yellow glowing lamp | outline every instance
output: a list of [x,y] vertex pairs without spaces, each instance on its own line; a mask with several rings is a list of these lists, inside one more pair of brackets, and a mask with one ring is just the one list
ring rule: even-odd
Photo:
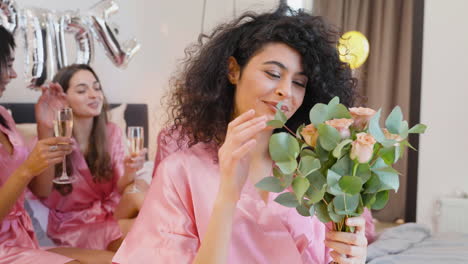
[[370,47],[369,43],[367,39],[361,32],[355,31],[348,31],[342,35],[337,46],[339,53],[340,60],[344,62],[349,64],[351,69],[355,69],[359,67],[367,60],[369,53]]

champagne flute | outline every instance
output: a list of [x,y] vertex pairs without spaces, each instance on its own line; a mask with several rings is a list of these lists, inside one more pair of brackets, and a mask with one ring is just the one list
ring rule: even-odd
[[[139,154],[139,152],[143,149],[144,145],[144,128],[140,126],[129,126],[127,130],[127,141],[129,149],[129,154],[132,155],[130,156]],[[132,188],[127,192],[129,193],[133,193],[140,192],[138,188],[137,189],[136,184],[134,181]]]
[[[54,133],[56,137],[66,137],[70,138],[72,136],[73,124],[73,113],[71,108],[64,108],[57,111],[57,115],[54,121]],[[69,184],[73,182],[74,178],[68,175],[66,169],[66,156],[64,156],[62,164],[62,173],[60,177],[52,179],[55,184]]]

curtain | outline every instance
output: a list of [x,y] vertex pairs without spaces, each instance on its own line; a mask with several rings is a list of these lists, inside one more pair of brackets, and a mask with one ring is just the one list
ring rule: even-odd
[[[365,105],[374,109],[382,108],[382,115],[387,116],[396,104],[402,108],[405,119],[409,119],[411,61],[413,5],[413,0],[312,0],[313,4],[313,13],[324,17],[331,23],[335,25],[343,32],[354,30],[360,31],[368,38],[370,45],[370,52],[367,62],[362,66],[355,70],[354,74],[358,79],[358,90],[364,97]],[[399,218],[405,219],[406,185],[407,177],[417,177],[417,175],[406,175],[407,167],[406,156],[396,164],[395,168],[401,173],[400,180],[400,187],[397,194],[390,192],[390,201],[383,210],[373,212],[374,217],[382,221],[393,221]]]

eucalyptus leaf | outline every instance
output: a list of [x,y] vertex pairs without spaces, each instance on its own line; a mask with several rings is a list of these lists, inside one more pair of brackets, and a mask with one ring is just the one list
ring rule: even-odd
[[340,195],[338,195],[333,199],[333,203],[335,208],[335,212],[339,214],[349,214],[354,213],[358,206],[359,205],[360,195],[358,194],[351,196],[344,194]]
[[293,179],[293,175],[291,174],[286,174],[282,173],[280,169],[276,167],[274,168],[273,169],[273,174],[275,178],[279,179],[280,183],[283,188],[283,190],[291,185]]
[[315,205],[311,205],[309,209],[309,213],[312,217],[315,213]]
[[311,188],[309,188],[309,192],[310,190],[315,191],[320,190],[327,182],[326,183],[326,179],[320,171],[315,171],[313,172],[307,176],[307,180],[308,179],[311,186]]
[[271,158],[276,162],[282,162],[289,161],[292,159],[296,159],[299,154],[300,150],[299,145],[296,138],[295,138],[288,133],[284,132],[280,132],[272,135],[269,142],[269,150]]
[[373,136],[376,141],[381,142],[385,141],[386,139],[383,132],[380,127],[379,120],[380,122],[381,110],[380,108],[372,117],[370,120],[368,129],[369,133]]
[[414,126],[407,132],[410,133],[415,133],[420,134],[425,133],[425,131],[427,128],[427,126],[423,124],[418,124]]
[[336,223],[340,222],[344,219],[345,215],[340,215],[335,212],[334,204],[333,203],[329,203],[327,207],[327,209],[329,216],[332,220],[332,221]]
[[380,148],[379,155],[387,165],[392,165],[395,161],[395,149],[398,147],[393,146],[389,147],[385,147],[381,149]]
[[285,123],[281,122],[283,121],[277,120],[271,120],[267,122],[267,126],[269,126],[273,128],[281,128],[283,127]]
[[373,173],[375,173],[378,177],[380,181],[381,187],[380,185],[379,191],[384,190],[388,190],[392,189],[396,191],[397,193],[399,186],[399,176],[397,171],[391,167],[382,167],[384,168],[379,168],[371,169]]
[[339,181],[342,176],[338,174],[331,170],[328,170],[327,177],[327,183],[328,187],[327,188],[327,192],[334,195],[339,195],[343,194],[343,192],[340,187],[339,185]]
[[319,141],[317,141],[317,144],[315,148],[315,152],[317,153],[318,157],[322,163],[328,160],[329,156],[329,152],[322,147]]
[[255,185],[257,188],[271,192],[273,192],[277,193],[281,192],[285,189],[281,184],[281,180],[275,177],[266,177],[262,179],[262,180],[255,184]]
[[314,205],[315,210],[315,214],[319,220],[323,223],[327,223],[331,221],[332,221],[328,213],[328,209],[326,204],[322,201],[320,201]]
[[334,164],[331,168],[331,170],[340,175],[351,175],[352,173],[353,163],[349,156],[350,155],[345,155]]
[[328,125],[324,124],[320,124],[319,126],[318,124],[318,131],[319,135],[318,140],[319,140],[321,145],[324,149],[328,151],[332,151],[338,144],[341,141],[341,137],[338,131],[334,128]]
[[358,176],[361,180],[363,184],[367,182],[370,178],[371,176],[371,172],[369,164],[365,163],[363,164],[359,164],[356,172],[356,176]]
[[325,122],[327,120],[328,114],[328,109],[327,105],[320,103],[316,103],[310,111],[309,113],[309,117],[312,124],[316,127],[320,124]]
[[364,206],[369,208],[373,205],[376,200],[376,193],[370,193],[366,194],[362,194],[361,197],[362,195],[363,204]]
[[279,168],[284,174],[292,174],[296,169],[298,165],[296,159],[291,159],[289,160],[280,162],[276,162],[276,164]]
[[364,188],[364,193],[368,194],[377,192],[381,189],[381,185],[379,177],[374,173],[372,173],[370,179],[365,183]]
[[305,177],[309,175],[311,173],[321,168],[320,160],[311,156],[305,156],[301,158],[301,159],[299,167],[299,171],[300,171],[303,177]]
[[300,205],[294,194],[289,192],[285,192],[287,193],[283,193],[276,197],[274,201],[286,207],[293,208],[295,208]]
[[310,216],[310,212],[308,207],[307,209],[307,207],[303,205],[300,205],[296,207],[297,212],[301,215],[306,217]]
[[339,185],[342,191],[346,193],[346,194],[353,195],[360,193],[362,186],[362,182],[360,178],[356,176],[348,176],[344,175],[346,176],[341,177],[339,181]]
[[308,189],[310,185],[309,180],[308,182],[307,178],[299,177],[294,178],[294,179],[292,183],[292,187],[298,201],[302,200],[302,198]]
[[334,157],[340,159],[342,155],[342,151],[345,146],[353,142],[351,139],[348,139],[344,140],[337,145],[333,151],[333,155]]
[[409,130],[408,123],[407,121],[403,121],[402,124],[401,130],[399,134],[400,138],[402,139],[406,139],[408,136]]
[[387,118],[385,124],[388,131],[393,134],[400,134],[401,132],[402,125],[403,119],[403,114],[400,107],[396,106]]
[[352,117],[345,105],[339,104],[338,105],[330,107],[329,105],[328,110],[328,120],[335,119],[339,119],[344,118],[351,119]]
[[306,193],[307,199],[308,197],[311,203],[316,203],[323,199],[327,186],[325,183],[320,190],[316,190],[311,186]]
[[389,191],[387,190],[379,192],[376,195],[376,199],[371,208],[375,210],[380,210],[384,208],[387,203],[389,199]]
[[314,157],[314,158],[318,158],[318,156],[315,152],[310,149],[302,149],[300,153],[300,155],[301,159],[307,156]]

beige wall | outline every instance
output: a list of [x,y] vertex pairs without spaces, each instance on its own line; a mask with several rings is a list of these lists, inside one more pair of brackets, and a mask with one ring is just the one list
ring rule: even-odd
[[448,1],[432,0],[425,0],[422,83],[421,112],[421,121],[430,126],[426,133],[421,138],[419,156],[418,198],[417,207],[417,221],[433,227],[434,214],[436,210],[435,201],[441,197],[454,194],[457,189],[468,191],[468,173],[467,169],[468,159],[468,109],[467,105],[468,95],[468,28],[468,17],[466,13],[468,6],[468,0],[452,0]]
[[[109,20],[118,25],[120,32],[119,39],[124,40],[135,36],[141,44],[141,49],[130,63],[127,69],[123,70],[116,68],[106,56],[102,47],[96,42],[95,47],[96,52],[93,66],[100,77],[107,96],[110,102],[148,103],[150,111],[150,157],[154,157],[156,132],[159,131],[163,115],[160,106],[161,95],[167,87],[169,77],[174,70],[177,60],[182,59],[184,54],[184,48],[190,43],[196,40],[201,28],[201,23],[203,0],[117,0],[121,10]],[[22,43],[18,43],[15,66],[20,75],[18,79],[12,82],[8,87],[1,102],[35,102],[40,94],[25,88],[25,80],[22,76],[24,61],[24,52]],[[100,0],[65,1],[61,0],[16,0],[19,8],[38,7],[60,11],[78,9],[84,12]],[[234,5],[232,0],[206,0],[206,14],[205,29],[209,29],[214,25],[222,21],[232,18]],[[277,0],[236,0],[237,14],[253,5],[254,10],[271,9],[276,5]],[[16,37],[18,42],[22,41],[18,33]]]

